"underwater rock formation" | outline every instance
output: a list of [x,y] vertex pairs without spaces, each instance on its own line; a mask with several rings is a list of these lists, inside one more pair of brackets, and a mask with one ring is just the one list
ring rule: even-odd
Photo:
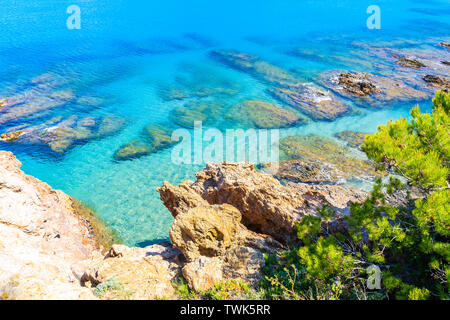
[[343,103],[334,96],[329,94],[327,91],[317,89],[310,85],[303,85],[294,90],[283,88],[272,88],[268,90],[274,97],[316,120],[334,120],[339,117],[350,112],[351,108]]
[[158,91],[161,98],[166,101],[181,100],[191,98],[203,98],[211,96],[220,97],[229,97],[237,95],[241,89],[241,85],[225,76],[215,69],[189,64],[182,64],[175,78],[175,84],[167,84],[159,85]]
[[450,90],[450,80],[446,78],[438,76],[432,75],[425,75],[423,78],[424,81],[429,84],[435,87],[436,87],[436,89],[446,90]]
[[127,143],[122,146],[116,151],[114,155],[114,159],[120,161],[133,159],[148,155],[155,152],[168,148],[177,143],[171,140],[171,136],[172,132],[169,126],[158,124],[151,124],[146,126],[141,134],[141,136]]
[[365,156],[356,150],[342,146],[332,139],[319,136],[309,135],[296,135],[282,138],[279,143],[280,151],[280,156],[282,160],[299,160],[321,164],[320,168],[324,170],[328,168],[333,169],[327,175],[335,178],[333,180],[337,182],[342,178],[341,182],[356,181],[374,181],[379,175],[373,168],[370,162],[366,160]]
[[287,109],[267,102],[255,100],[245,100],[231,107],[227,112],[225,117],[236,122],[240,126],[267,129],[292,127],[300,123],[305,123],[309,120],[292,110]]
[[345,97],[354,100],[359,104],[364,106],[368,104],[374,106],[382,105],[388,102],[415,99],[424,99],[429,95],[422,91],[417,90],[405,84],[404,82],[387,77],[375,75],[365,72],[350,72],[333,70],[325,72],[320,75],[323,81],[324,86]]
[[13,97],[2,98],[2,108],[4,111],[0,118],[0,125],[11,121],[30,116],[34,114],[56,108],[64,105],[74,99],[75,95],[71,90],[62,90],[53,92],[47,95],[41,94],[33,90],[19,96]]
[[214,123],[220,116],[225,105],[222,101],[215,100],[213,101],[199,101],[189,102],[180,107],[176,108],[171,112],[170,116],[173,122],[182,127],[187,128],[194,128],[194,121],[201,121],[203,125],[210,125]]
[[359,132],[353,131],[344,131],[333,134],[335,135],[333,136],[341,140],[346,141],[348,146],[354,148],[360,148],[364,141],[365,137],[368,133]]
[[404,67],[418,69],[426,67],[425,65],[416,59],[404,58],[403,58],[396,61],[397,64]]
[[333,165],[318,161],[288,160],[284,161],[281,161],[277,163],[269,163],[261,164],[260,168],[262,172],[272,175],[283,183],[293,182],[296,183],[323,184],[344,184],[349,175],[341,171]]
[[31,126],[23,125],[9,128],[6,132],[0,135],[0,141],[32,145],[45,145],[49,147],[51,151],[61,154],[68,150],[74,144],[93,139],[102,138],[121,129],[124,123],[123,119],[114,116],[110,116],[100,119],[93,117],[85,117],[80,119],[76,116],[72,116],[63,119],[60,115],[40,124]]
[[333,120],[342,115],[351,111],[350,107],[345,105],[330,92],[310,83],[302,82],[289,72],[266,61],[262,60],[258,57],[243,53],[233,51],[219,50],[215,50],[210,53],[214,58],[236,69],[249,73],[255,77],[268,83],[274,87],[268,89],[272,95],[279,100],[298,110],[316,120]]

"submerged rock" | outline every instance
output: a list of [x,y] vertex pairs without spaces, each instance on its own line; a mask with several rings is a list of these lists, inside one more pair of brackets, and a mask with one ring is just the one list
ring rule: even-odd
[[441,42],[440,45],[447,48],[450,48],[450,43],[445,42]]
[[344,184],[348,175],[341,171],[333,165],[318,161],[289,160],[285,161],[281,161],[277,163],[268,163],[260,165],[261,171],[272,175],[285,184],[289,182],[299,183],[320,184]]
[[375,75],[365,72],[354,72],[332,71],[327,71],[321,75],[324,85],[328,88],[350,99],[356,99],[359,104],[364,105],[368,104],[376,106],[390,102],[397,101],[415,99],[423,99],[427,97],[427,93],[417,90],[405,84],[404,82],[387,77]]
[[[332,139],[319,136],[309,135],[297,135],[286,137],[280,140],[279,145],[281,158],[285,160],[300,160],[308,162],[314,162],[321,165],[318,167],[324,170],[328,169],[327,176],[332,177],[331,181],[337,182],[360,181],[373,181],[379,174],[373,168],[370,162],[364,159],[362,155],[358,155],[362,158],[356,158],[357,151],[341,146]],[[301,176],[296,180],[301,181]],[[291,169],[291,175],[293,174]],[[342,177],[344,180],[340,180]]]
[[307,119],[299,114],[292,111],[270,103],[256,100],[245,100],[231,107],[226,114],[226,118],[233,120],[241,125],[257,128],[284,128],[294,126],[300,123],[306,123]]
[[[41,94],[30,97],[26,96],[14,98],[7,98],[4,100],[4,106],[9,106],[9,108],[4,112],[0,118],[0,124],[2,124],[25,117],[30,116],[39,112],[50,110],[64,105],[76,97],[71,90],[62,90],[60,91],[55,91],[48,95],[43,95]],[[8,101],[9,105],[5,105],[5,101]]]
[[426,67],[424,64],[416,59],[404,58],[403,58],[396,61],[397,64],[402,66],[405,67],[418,69]]
[[354,148],[360,148],[360,147],[364,142],[365,137],[368,133],[359,132],[353,131],[343,131],[335,134],[333,135],[337,138],[341,140],[346,141],[348,146]]
[[159,94],[162,99],[166,101],[179,100],[190,98],[202,98],[212,96],[224,96],[228,97],[236,95],[240,91],[241,87],[238,83],[221,74],[218,70],[201,66],[186,64],[182,64],[179,71],[176,76],[175,80],[175,84],[167,84],[159,86]]
[[289,72],[281,68],[259,58],[259,57],[240,52],[223,50],[215,50],[211,52],[211,56],[233,68],[249,73],[258,78],[277,86],[295,86],[302,83],[297,79]]
[[425,75],[423,78],[424,81],[429,84],[440,89],[449,90],[450,90],[450,80],[446,78],[438,76],[432,75]]
[[312,86],[306,85],[301,85],[294,90],[283,88],[275,88],[269,89],[269,92],[276,98],[294,108],[316,120],[334,120],[339,117],[350,112],[351,110],[350,106],[345,105],[333,95],[326,91],[318,89]]
[[194,102],[189,102],[184,105],[173,110],[170,115],[172,120],[177,124],[185,128],[193,128],[196,121],[201,121],[203,125],[210,125],[214,123],[220,116],[225,105],[222,101],[196,101]]
[[100,125],[98,125],[98,119],[94,117],[85,117],[80,119],[76,116],[71,116],[65,119],[59,116],[50,119],[41,124],[29,126],[23,125],[16,127],[10,128],[7,132],[0,135],[0,141],[32,145],[39,145],[48,146],[54,152],[60,154],[65,152],[74,144],[96,138],[100,138],[120,130],[123,124],[123,119],[115,117],[105,118],[100,121]]
[[134,159],[168,148],[176,144],[171,138],[172,130],[171,132],[170,126],[166,126],[158,124],[151,124],[146,126],[139,137],[121,146],[114,154],[114,159],[120,161]]

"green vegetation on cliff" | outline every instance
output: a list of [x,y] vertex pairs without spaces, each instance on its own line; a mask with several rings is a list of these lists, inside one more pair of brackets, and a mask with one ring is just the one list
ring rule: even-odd
[[281,299],[449,299],[450,257],[450,189],[449,185],[450,133],[450,93],[439,91],[433,101],[434,108],[431,114],[421,113],[418,105],[411,110],[411,120],[401,119],[379,127],[377,133],[367,136],[361,148],[376,164],[378,169],[402,177],[398,179],[391,176],[387,184],[378,179],[369,198],[362,203],[351,205],[350,215],[342,216],[326,207],[321,210],[319,217],[308,216],[296,225],[299,242],[288,251],[266,257],[266,265],[263,270],[264,278],[261,283],[266,298]]

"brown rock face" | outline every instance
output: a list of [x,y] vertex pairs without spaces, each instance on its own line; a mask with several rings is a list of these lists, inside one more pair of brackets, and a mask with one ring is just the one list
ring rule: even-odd
[[213,257],[213,258],[201,256],[193,261],[185,265],[182,271],[184,277],[190,287],[197,292],[204,292],[210,289],[223,280],[223,260],[218,257]]
[[[340,211],[348,210],[348,202],[363,200],[364,193],[338,186],[319,186],[300,184],[292,186],[284,186],[277,180],[270,175],[256,171],[253,165],[248,163],[224,163],[220,164],[208,164],[205,170],[197,173],[197,181],[193,183],[187,182],[181,185],[185,193],[180,193],[180,187],[175,187],[165,183],[163,188],[158,189],[165,203],[186,203],[185,198],[190,199],[194,197],[191,193],[197,193],[210,204],[230,204],[239,210],[243,217],[242,222],[248,229],[271,236],[279,241],[286,242],[295,239],[294,223],[306,215],[317,215],[317,209],[326,204]],[[175,216],[178,211],[175,207],[167,207]]]
[[195,207],[178,215],[171,228],[169,233],[171,241],[174,245],[184,253],[188,261],[192,261],[201,256],[211,257],[221,255],[232,245],[237,243],[239,227],[241,219],[241,214],[237,209],[230,205],[210,205]]
[[446,78],[438,76],[432,75],[425,75],[423,78],[424,81],[431,85],[442,89],[446,89],[450,90],[450,80],[449,80]]

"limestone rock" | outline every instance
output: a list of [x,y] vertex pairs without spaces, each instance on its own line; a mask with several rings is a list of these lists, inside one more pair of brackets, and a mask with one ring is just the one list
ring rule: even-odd
[[187,211],[177,215],[169,233],[170,239],[174,246],[183,252],[188,261],[192,261],[201,256],[213,257],[223,255],[227,249],[238,241],[238,236],[239,226],[241,219],[241,214],[237,209],[230,205],[213,205],[201,206],[192,208]]
[[113,245],[108,253],[105,257],[101,256],[96,259],[92,259],[87,270],[83,274],[81,280],[84,284],[90,284],[90,286],[97,286],[112,279],[121,286],[120,290],[114,290],[99,298],[108,299],[136,299],[134,300],[164,298],[173,299],[175,294],[172,282],[181,269],[177,259],[180,254],[180,252],[167,243],[149,246],[144,248],[139,248],[135,247],[131,248],[123,245]]
[[203,292],[207,291],[219,283],[223,280],[223,261],[218,257],[208,257],[200,256],[193,261],[185,265],[182,270],[182,273],[190,288],[191,288],[197,292]]
[[97,251],[97,246],[90,236],[90,232],[84,220],[74,212],[72,199],[61,191],[54,190],[47,184],[26,174],[20,169],[21,163],[9,152],[0,151],[0,295],[10,299],[93,299],[94,297],[89,289],[81,287],[79,281],[73,271],[73,267],[86,260],[92,253]]

